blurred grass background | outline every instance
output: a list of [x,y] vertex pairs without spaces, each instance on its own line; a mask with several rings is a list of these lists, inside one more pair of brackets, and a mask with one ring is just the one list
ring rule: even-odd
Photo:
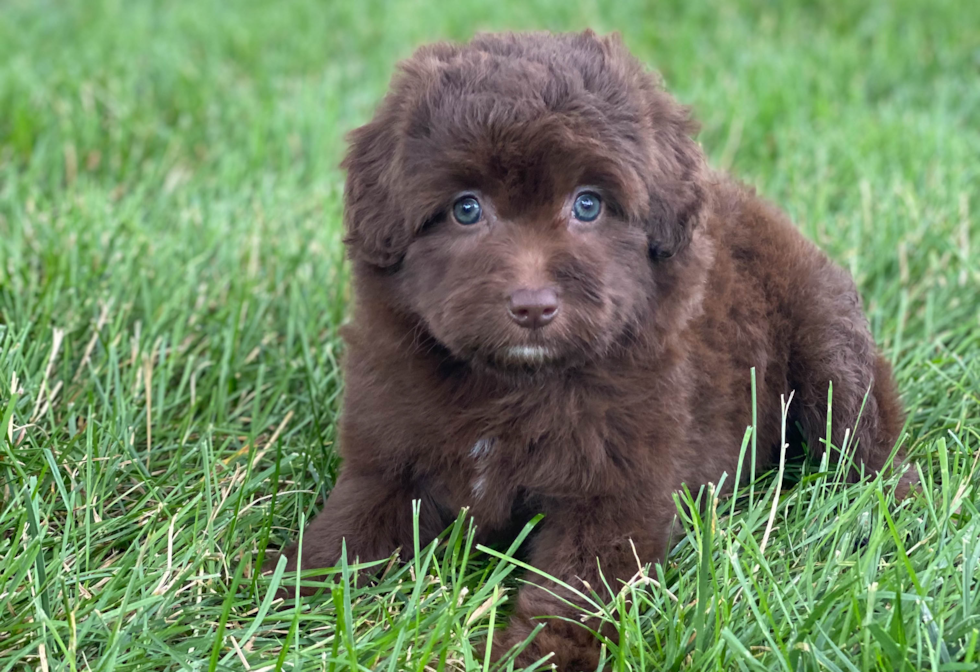
[[[473,2],[163,2],[4,0],[0,3],[0,629],[0,669],[460,669],[477,665],[471,650],[513,588],[508,561],[443,556],[391,573],[379,588],[343,588],[303,609],[265,609],[268,581],[254,570],[259,550],[291,538],[331,486],[337,465],[331,449],[339,390],[336,331],[349,301],[340,233],[343,133],[368,119],[398,59],[430,39],[466,39],[479,29],[620,30],[629,46],[703,122],[700,140],[716,165],[726,166],[790,212],[804,232],[855,273],[878,339],[893,362],[910,411],[909,441],[924,472],[925,495],[895,508],[885,484],[831,492],[817,475],[782,496],[779,520],[764,554],[757,542],[770,507],[723,503],[718,534],[706,536],[698,520],[654,585],[635,586],[611,660],[616,669],[977,669],[980,614],[975,455],[980,445],[980,224],[980,3],[963,0],[869,2],[732,0],[579,2],[478,0]],[[466,549],[465,528],[449,546]]]

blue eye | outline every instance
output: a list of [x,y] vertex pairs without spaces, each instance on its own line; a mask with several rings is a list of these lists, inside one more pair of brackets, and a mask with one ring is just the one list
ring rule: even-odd
[[590,222],[596,220],[601,211],[601,200],[598,194],[591,192],[583,192],[576,197],[573,206],[573,214],[576,219],[585,222]]
[[453,215],[457,222],[462,225],[471,225],[480,221],[482,217],[482,210],[478,200],[474,197],[470,196],[459,198],[453,205]]

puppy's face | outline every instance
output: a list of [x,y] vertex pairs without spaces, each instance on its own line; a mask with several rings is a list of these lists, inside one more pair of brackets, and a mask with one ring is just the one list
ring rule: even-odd
[[347,160],[346,225],[357,277],[373,280],[392,309],[415,316],[423,329],[458,358],[498,369],[562,367],[603,356],[616,342],[628,341],[635,328],[657,309],[665,288],[663,267],[687,246],[701,207],[700,152],[690,139],[687,113],[663,94],[617,41],[584,34],[553,39],[532,36],[483,36],[464,46],[438,45],[421,50],[405,64],[373,121],[354,132]]
[[530,207],[521,207],[523,198],[504,187],[488,189],[482,184],[447,196],[445,209],[409,245],[401,267],[400,296],[422,320],[432,335],[457,356],[499,368],[561,366],[601,355],[648,311],[653,289],[646,232],[627,221],[613,193],[609,189],[586,183],[569,187]]

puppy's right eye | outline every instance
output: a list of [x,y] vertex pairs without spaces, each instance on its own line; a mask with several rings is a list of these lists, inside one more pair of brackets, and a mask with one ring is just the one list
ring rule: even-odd
[[478,223],[482,217],[482,210],[478,200],[474,197],[470,196],[466,196],[457,200],[453,206],[453,215],[457,222],[462,225],[470,225]]

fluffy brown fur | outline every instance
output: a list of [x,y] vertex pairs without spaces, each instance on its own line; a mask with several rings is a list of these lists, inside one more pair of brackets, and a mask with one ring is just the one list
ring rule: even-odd
[[[638,563],[663,559],[676,510],[671,493],[736,476],[741,439],[751,420],[750,368],[757,369],[760,467],[778,459],[781,397],[796,391],[790,413],[813,455],[824,451],[828,384],[833,383],[832,444],[844,446],[857,471],[886,468],[904,419],[889,366],[875,348],[853,281],[753,191],[708,168],[687,109],[675,102],[616,38],[586,34],[480,35],[467,44],[437,44],[421,48],[401,66],[372,121],[353,132],[347,158],[346,225],[355,296],[353,319],[344,331],[346,388],[340,428],[341,474],[322,511],[305,532],[302,568],[330,567],[338,561],[343,538],[351,559],[375,560],[413,549],[412,500],[421,500],[421,540],[426,543],[468,506],[483,542],[503,541],[538,511],[546,515],[528,549],[529,563],[573,585],[601,589],[599,566],[611,585],[636,573]],[[519,663],[552,651],[559,669],[595,669],[599,646],[584,628],[550,618]],[[517,595],[516,613],[493,647],[496,653],[526,637],[542,616],[575,616],[574,611],[533,580]],[[593,222],[577,218],[574,203],[583,188],[601,200],[601,213]],[[478,199],[483,217],[475,224],[460,224],[453,207],[465,195]],[[297,550],[286,551],[295,570]]]

